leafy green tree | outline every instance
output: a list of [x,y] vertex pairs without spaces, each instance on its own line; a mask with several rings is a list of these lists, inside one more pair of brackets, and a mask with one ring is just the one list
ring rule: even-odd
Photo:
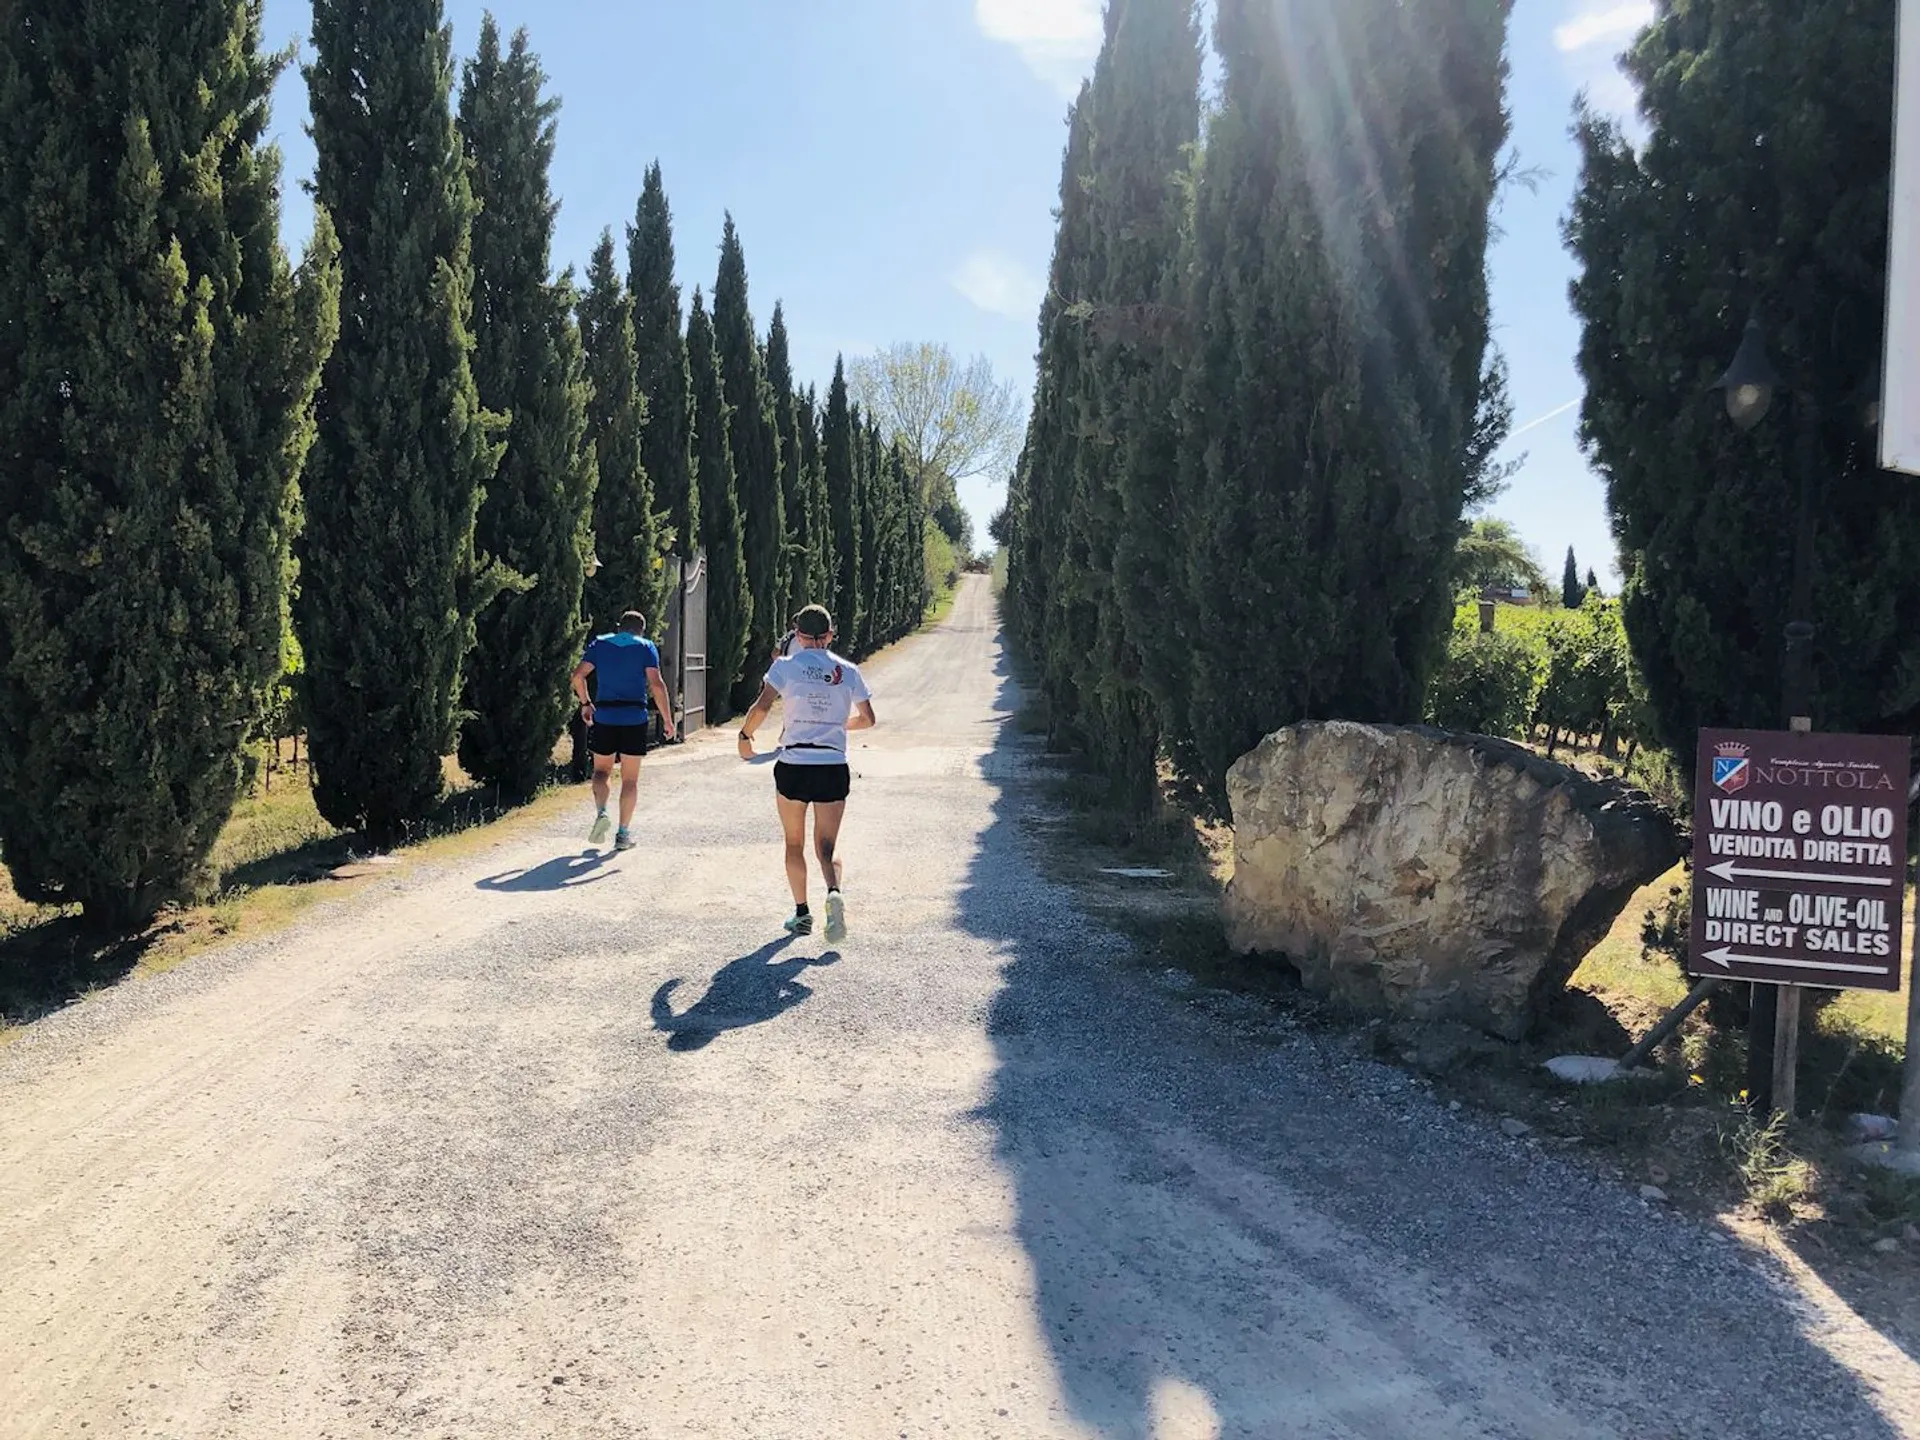
[[750,308],[744,252],[730,214],[726,217],[712,315],[735,470],[735,485],[744,525],[745,560],[751,601],[748,617],[748,646],[741,669],[729,673],[725,682],[733,687],[733,710],[743,712],[758,694],[765,661],[784,626],[782,607],[786,594],[786,526],[781,481],[781,458],[774,409]]
[[483,20],[478,52],[465,71],[458,119],[479,209],[472,226],[475,343],[472,370],[481,405],[510,418],[504,454],[479,512],[476,543],[522,578],[476,618],[476,644],[468,660],[459,760],[468,774],[515,801],[531,798],[545,778],[572,705],[566,679],[578,658],[585,628],[582,601],[596,487],[596,454],[587,437],[588,387],[570,280],[552,283],[550,251],[557,206],[548,187],[559,103],[543,95],[546,77],[522,29],[503,55],[497,26],[490,14]]
[[823,466],[833,540],[833,597],[831,609],[841,634],[850,646],[860,627],[860,529],[855,467],[857,434],[842,360],[837,359],[823,426]]
[[956,481],[982,474],[1005,474],[1021,441],[1019,402],[1011,384],[996,379],[990,361],[980,355],[962,364],[943,343],[901,343],[855,361],[848,376],[854,403],[879,424],[886,439],[903,445],[926,504],[957,547],[971,552],[971,523],[957,498]]
[[[1648,134],[1636,149],[1611,121],[1583,112],[1577,125],[1584,167],[1566,234],[1579,266],[1572,302],[1582,322],[1583,444],[1605,483],[1624,576],[1624,622],[1658,722],[1658,738],[1689,771],[1700,726],[1777,726],[1782,718],[1782,630],[1789,619],[1799,478],[1808,464],[1818,483],[1811,620],[1816,624],[1814,722],[1823,731],[1920,731],[1920,488],[1882,474],[1858,404],[1881,358],[1888,238],[1895,6],[1838,0],[1754,7],[1721,0],[1664,1],[1625,58]],[[1756,309],[1789,390],[1750,435],[1737,432],[1709,388],[1726,367]]]
[[1547,577],[1539,561],[1509,522],[1483,516],[1467,526],[1456,545],[1453,566],[1456,587],[1476,593],[1489,589],[1527,592],[1530,596],[1543,598],[1548,592]]
[[811,599],[818,519],[812,507],[812,484],[801,429],[801,397],[796,394],[791,366],[790,345],[782,306],[776,302],[764,354],[767,384],[771,394],[778,445],[780,486],[786,530],[783,572],[787,583],[774,616],[777,630]]
[[642,461],[642,443],[647,423],[646,400],[639,390],[633,303],[615,267],[614,239],[610,231],[604,232],[590,263],[588,288],[578,312],[590,388],[588,432],[599,477],[594,506],[593,537],[600,570],[586,582],[589,611],[596,634],[615,630],[623,613],[637,608],[652,621],[660,621],[667,588],[663,559],[666,539],[649,475]]
[[688,327],[686,360],[693,387],[693,429],[697,439],[696,471],[702,511],[699,543],[706,551],[708,620],[708,721],[719,724],[733,716],[731,682],[747,660],[752,601],[746,565],[742,516],[735,487],[728,419],[713,330],[700,290],[695,290]]
[[1587,591],[1582,585],[1573,547],[1569,546],[1564,564],[1561,586],[1561,601],[1564,608],[1577,609],[1584,601]]
[[445,790],[443,759],[454,746],[461,677],[479,614],[502,586],[502,573],[476,550],[475,524],[483,493],[500,460],[500,420],[480,407],[471,367],[471,227],[475,212],[467,160],[449,106],[453,69],[440,0],[314,0],[314,62],[307,68],[319,197],[338,231],[343,279],[340,339],[325,370],[309,477],[296,616],[307,666],[305,695],[318,806],[330,822],[390,843],[428,815]]
[[261,54],[259,7],[241,0],[139,6],[11,0],[0,17],[0,493],[0,847],[19,893],[29,900],[79,904],[91,922],[132,927],[197,886],[241,785],[242,742],[262,718],[282,670],[297,484],[311,442],[315,382],[337,331],[338,278],[331,227],[321,214],[302,275],[292,273],[279,241],[279,156],[263,139],[277,63]]
[[1225,72],[1196,191],[1191,311],[1199,341],[1186,372],[1185,470],[1198,518],[1188,580],[1197,593],[1191,718],[1202,779],[1218,803],[1227,767],[1272,729],[1316,716],[1388,721],[1417,718],[1453,612],[1450,568],[1461,515],[1480,482],[1489,369],[1486,255],[1497,159],[1509,129],[1503,98],[1508,0],[1406,6],[1395,0],[1351,0],[1333,8],[1253,0],[1219,0],[1215,33]]
[[657,161],[649,167],[634,224],[628,228],[629,260],[628,286],[633,302],[639,387],[646,414],[641,459],[669,533],[664,542],[668,552],[690,558],[698,542],[703,511],[694,460],[691,386],[675,265],[671,212]]

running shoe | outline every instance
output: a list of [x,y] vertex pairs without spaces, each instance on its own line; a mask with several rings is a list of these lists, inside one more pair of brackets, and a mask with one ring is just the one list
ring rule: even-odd
[[811,914],[802,915],[797,913],[784,922],[784,928],[788,934],[796,937],[811,935],[813,930],[813,918]]
[[596,845],[604,844],[610,835],[612,828],[612,822],[611,817],[603,811],[598,813],[589,834],[589,843]]
[[636,843],[626,829],[622,828],[617,833],[615,839],[615,851],[632,851]]
[[846,938],[847,931],[844,900],[840,892],[836,891],[829,894],[826,900],[826,910],[827,916],[825,936],[829,943],[836,943]]

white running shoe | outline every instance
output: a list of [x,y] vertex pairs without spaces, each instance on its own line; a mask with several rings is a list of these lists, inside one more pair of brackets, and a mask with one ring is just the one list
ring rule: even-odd
[[602,845],[607,841],[612,831],[613,819],[604,811],[600,811],[597,816],[589,833],[589,843],[596,845]]
[[825,938],[828,943],[838,943],[846,938],[847,930],[844,899],[838,890],[826,896],[826,921]]

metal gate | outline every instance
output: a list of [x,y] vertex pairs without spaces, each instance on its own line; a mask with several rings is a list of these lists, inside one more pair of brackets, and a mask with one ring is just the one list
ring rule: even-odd
[[707,702],[707,572],[704,551],[691,558],[669,557],[665,562],[670,572],[678,575],[678,582],[669,588],[661,649],[663,677],[678,714],[681,734],[690,735],[705,725]]

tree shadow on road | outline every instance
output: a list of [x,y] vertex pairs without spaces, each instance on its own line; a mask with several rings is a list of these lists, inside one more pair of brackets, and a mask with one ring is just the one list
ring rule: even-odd
[[602,868],[615,858],[615,852],[590,850],[577,855],[562,856],[533,867],[508,871],[476,881],[475,888],[486,891],[510,893],[551,892],[575,889],[607,878],[616,872]]
[[667,1049],[679,1053],[703,1049],[722,1033],[770,1021],[808,999],[814,992],[797,978],[809,968],[830,966],[839,960],[838,952],[828,951],[815,958],[802,957],[776,961],[778,954],[794,943],[793,937],[784,937],[725,965],[713,975],[705,994],[687,1012],[674,1013],[671,994],[684,982],[679,978],[669,979],[656,990],[651,1003],[652,1028],[668,1035]]
[[[981,1109],[1014,1197],[1016,1234],[1031,1265],[1036,1329],[1045,1336],[1071,1420],[1108,1438],[1208,1432],[1229,1440],[1348,1433],[1398,1440],[1475,1435],[1713,1434],[1728,1440],[1808,1433],[1890,1440],[1898,1434],[1866,1377],[1836,1361],[1785,1284],[1696,1223],[1652,1213],[1627,1186],[1503,1136],[1483,1116],[1452,1116],[1398,1072],[1294,1023],[1275,1003],[1150,969],[1038,864],[1039,845],[1062,843],[1035,773],[1047,764],[1040,739],[1004,723],[981,772],[998,791],[959,900],[960,928],[995,944],[1006,958],[987,1022],[997,1068]],[[1018,713],[1023,695],[1003,657],[998,711]],[[1753,1386],[1769,1374],[1764,1406]]]

